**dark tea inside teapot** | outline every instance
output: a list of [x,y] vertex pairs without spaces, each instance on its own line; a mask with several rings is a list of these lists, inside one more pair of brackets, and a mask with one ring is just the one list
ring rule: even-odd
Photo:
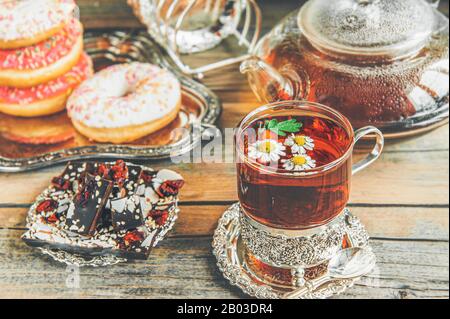
[[260,99],[266,101],[304,99],[333,107],[348,117],[356,128],[370,124],[378,126],[386,133],[396,136],[418,131],[448,121],[449,85],[448,75],[449,67],[448,47],[449,33],[448,19],[436,10],[436,1],[414,0],[338,0],[334,1],[310,0],[299,10],[286,18],[259,42],[255,56],[242,64],[241,71],[248,74],[251,87]]

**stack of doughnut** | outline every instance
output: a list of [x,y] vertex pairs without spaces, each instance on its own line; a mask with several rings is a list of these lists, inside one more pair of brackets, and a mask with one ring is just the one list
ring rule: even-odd
[[64,110],[69,96],[78,85],[93,74],[92,61],[83,51],[83,28],[80,22],[73,15],[76,5],[73,0],[9,0],[0,2],[0,112],[19,117],[35,117],[53,114]]

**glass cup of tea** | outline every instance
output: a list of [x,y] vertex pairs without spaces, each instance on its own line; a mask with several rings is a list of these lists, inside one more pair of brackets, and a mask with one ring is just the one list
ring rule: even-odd
[[[258,108],[244,118],[237,129],[235,141],[237,156],[238,194],[243,214],[257,225],[262,225],[266,229],[293,231],[302,231],[314,229],[328,224],[341,215],[348,203],[351,189],[352,175],[360,171],[378,159],[384,147],[384,139],[381,131],[372,126],[361,128],[355,132],[347,118],[332,108],[315,103],[303,101],[284,101],[271,104]],[[362,138],[369,135],[376,137],[376,143],[370,154],[355,164],[352,157],[355,144]]]

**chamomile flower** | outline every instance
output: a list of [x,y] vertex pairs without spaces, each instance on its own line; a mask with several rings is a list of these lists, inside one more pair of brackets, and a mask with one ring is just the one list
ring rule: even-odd
[[306,151],[311,151],[315,148],[315,144],[313,139],[307,136],[302,135],[298,135],[292,134],[285,140],[285,145],[291,147],[291,150],[293,154],[305,154],[308,152]]
[[287,148],[280,143],[274,140],[270,139],[265,139],[257,142],[249,146],[248,153],[248,157],[253,159],[258,160],[264,163],[276,162],[280,160],[281,156],[286,156],[285,149]]
[[296,155],[295,155],[291,158],[286,160],[282,160],[283,166],[284,169],[292,171],[303,171],[317,167],[316,166],[316,161],[311,158],[310,156],[303,154],[298,154]]

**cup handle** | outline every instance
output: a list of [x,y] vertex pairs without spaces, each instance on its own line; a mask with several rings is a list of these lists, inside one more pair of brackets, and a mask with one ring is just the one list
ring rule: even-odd
[[370,126],[359,129],[355,133],[355,144],[362,138],[370,134],[376,134],[376,144],[375,146],[366,158],[356,163],[352,167],[352,173],[353,175],[359,172],[369,166],[374,162],[380,157],[384,147],[384,137],[381,131],[375,127]]

